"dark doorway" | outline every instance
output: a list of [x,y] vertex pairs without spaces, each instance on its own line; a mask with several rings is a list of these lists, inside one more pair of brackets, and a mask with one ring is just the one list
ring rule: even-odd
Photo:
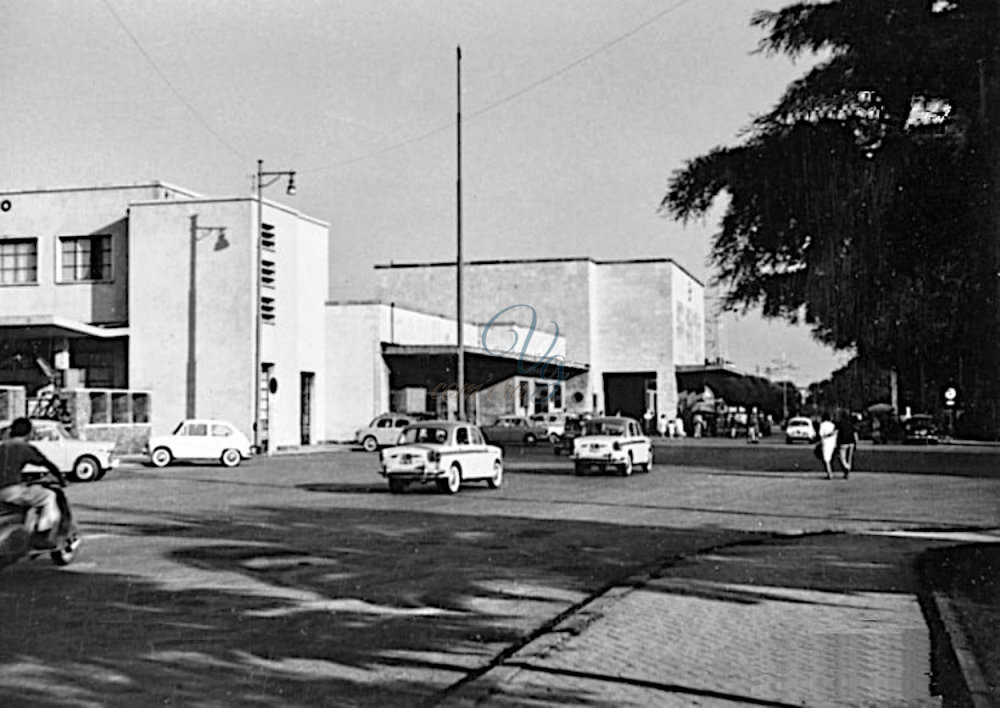
[[311,445],[311,427],[312,405],[314,382],[314,373],[310,372],[300,372],[300,445]]
[[647,391],[651,382],[655,386],[656,377],[654,372],[639,372],[637,373],[604,373],[604,384],[605,414],[610,415],[620,414],[641,421],[647,408]]

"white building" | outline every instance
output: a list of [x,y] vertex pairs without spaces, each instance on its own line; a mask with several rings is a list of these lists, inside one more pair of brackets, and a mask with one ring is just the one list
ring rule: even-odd
[[[703,284],[670,259],[598,260],[587,258],[552,258],[468,262],[465,267],[463,307],[470,321],[487,322],[498,312],[518,325],[558,328],[560,338],[565,338],[566,358],[575,365],[575,375],[567,379],[561,407],[568,411],[602,411],[640,417],[648,410],[674,417],[677,410],[676,366],[704,364],[705,349]],[[427,312],[454,313],[455,283],[455,262],[376,265],[380,300]]]
[[256,391],[261,391],[261,437],[273,447],[305,444],[322,439],[326,398],[324,391],[325,302],[328,289],[328,225],[267,199],[262,204],[262,224],[257,224],[258,202],[251,197],[211,198],[158,182],[135,185],[0,191],[0,384],[21,384],[31,391],[48,382],[46,367],[55,368],[69,388],[141,389],[150,393],[148,420],[154,434],[168,432],[182,417],[215,417],[231,421],[252,437]]

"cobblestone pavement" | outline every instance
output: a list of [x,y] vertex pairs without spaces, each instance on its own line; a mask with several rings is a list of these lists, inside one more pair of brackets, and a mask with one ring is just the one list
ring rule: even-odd
[[931,695],[929,639],[906,564],[916,546],[864,537],[826,534],[755,544],[739,544],[680,562],[630,587],[620,587],[570,617],[489,672],[449,696],[442,705],[543,705],[730,706],[734,705],[883,706],[940,705]]

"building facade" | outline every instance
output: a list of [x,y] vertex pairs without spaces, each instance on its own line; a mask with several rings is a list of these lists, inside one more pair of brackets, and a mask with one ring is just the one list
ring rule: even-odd
[[290,446],[322,440],[325,406],[324,386],[325,302],[328,286],[328,225],[282,205],[264,200],[258,225],[258,201],[249,197],[207,198],[184,189],[154,182],[136,185],[29,190],[0,192],[0,383],[24,385],[29,392],[49,382],[54,369],[64,387],[140,389],[151,393],[149,420],[154,434],[169,432],[180,419],[194,416],[229,420],[251,437],[255,420],[255,395],[260,394],[262,439],[272,446]]
[[[498,313],[521,326],[546,326],[566,339],[566,359],[579,365],[582,372],[566,380],[562,409],[570,412],[601,411],[640,417],[648,410],[673,418],[677,410],[676,366],[704,363],[704,286],[671,259],[597,260],[586,258],[514,260],[474,261],[467,263],[463,307],[470,320],[487,321]],[[431,312],[454,312],[455,262],[376,265],[380,300]]]

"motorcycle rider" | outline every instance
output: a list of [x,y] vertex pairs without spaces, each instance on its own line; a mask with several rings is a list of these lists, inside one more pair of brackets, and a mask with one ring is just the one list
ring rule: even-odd
[[29,464],[43,466],[58,479],[61,486],[66,487],[65,478],[57,466],[53,463],[28,441],[31,435],[33,426],[28,418],[18,418],[9,426],[8,439],[0,440],[0,501],[13,505],[30,508],[37,510],[37,521],[36,530],[40,533],[48,532],[56,523],[60,516],[55,493],[40,485],[29,485],[24,483],[21,476],[23,468]]

